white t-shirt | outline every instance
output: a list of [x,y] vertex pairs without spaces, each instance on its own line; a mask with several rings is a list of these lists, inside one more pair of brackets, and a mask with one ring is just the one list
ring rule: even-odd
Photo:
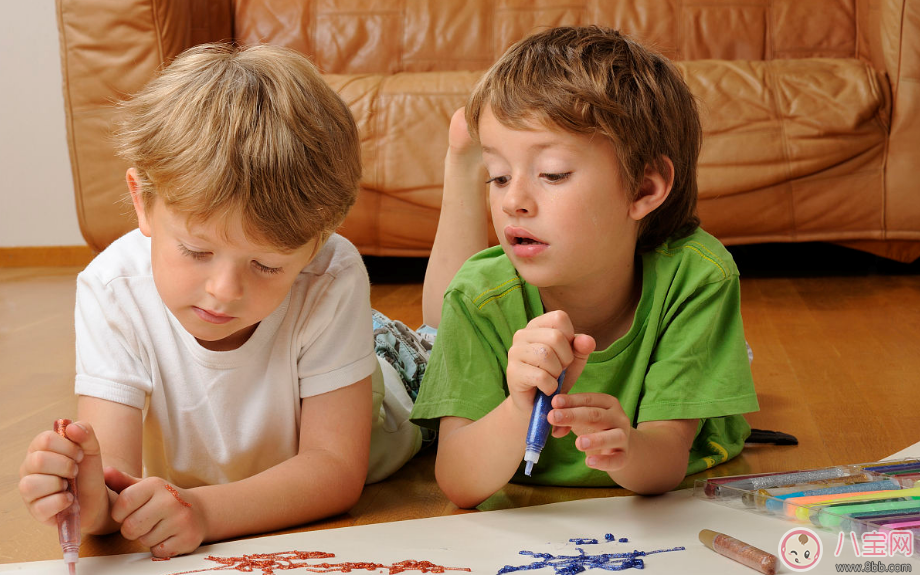
[[[408,413],[396,397],[397,415],[382,407],[385,383],[374,351],[368,277],[360,255],[350,242],[338,235],[331,236],[314,260],[300,273],[283,303],[259,324],[252,337],[236,350],[217,352],[204,348],[187,332],[160,299],[152,277],[149,239],[135,229],[110,245],[78,276],[75,317],[76,337],[76,393],[144,409],[143,452],[145,475],[161,477],[183,488],[236,481],[256,474],[297,455],[302,399],[342,388],[373,374],[375,431],[376,467],[369,472],[369,480],[378,480],[395,470],[418,450],[421,435],[407,423]],[[387,382],[386,387],[398,392],[402,382]]]

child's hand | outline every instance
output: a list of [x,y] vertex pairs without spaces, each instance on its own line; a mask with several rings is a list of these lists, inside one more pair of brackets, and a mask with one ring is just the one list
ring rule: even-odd
[[109,504],[108,491],[104,483],[99,444],[91,425],[84,422],[73,422],[65,428],[66,439],[50,430],[37,435],[30,444],[26,457],[20,468],[19,491],[32,516],[43,524],[54,525],[56,515],[71,505],[73,501],[72,495],[67,491],[67,478],[77,478],[77,494],[79,499],[82,530],[91,532],[107,522]]
[[576,447],[586,453],[586,466],[610,473],[620,470],[627,464],[631,439],[634,431],[629,420],[617,398],[604,393],[580,393],[582,394],[557,395],[552,402],[553,409],[548,415],[547,420],[554,425],[553,437],[564,437],[570,430],[576,434]]
[[481,157],[481,150],[479,144],[472,139],[469,132],[464,109],[460,108],[454,112],[451,118],[448,137],[448,157],[456,159],[461,158],[467,158],[474,160],[478,163]]
[[536,388],[548,395],[554,393],[558,387],[557,379],[563,369],[567,370],[562,392],[568,391],[582,372],[588,357],[595,347],[594,339],[586,335],[576,336],[569,316],[564,311],[552,311],[531,320],[526,327],[516,332],[508,356],[507,379],[509,394],[515,406],[529,417],[532,410]]
[[150,548],[154,557],[170,557],[191,552],[198,548],[206,536],[206,525],[202,507],[189,490],[176,488],[160,478],[152,477],[141,479],[133,477],[114,468],[106,468],[106,482],[118,495],[112,509],[112,519],[121,524],[121,533],[126,539],[135,540]]

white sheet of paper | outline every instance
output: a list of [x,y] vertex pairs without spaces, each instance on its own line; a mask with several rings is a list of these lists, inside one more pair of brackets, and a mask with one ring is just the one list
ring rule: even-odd
[[[645,556],[645,573],[751,575],[755,572],[704,547],[697,538],[700,530],[706,528],[725,533],[775,554],[782,535],[796,525],[782,520],[737,510],[694,498],[689,489],[656,497],[617,497],[575,501],[518,509],[476,513],[266,537],[221,543],[203,547],[193,554],[155,563],[148,553],[80,559],[78,575],[169,575],[192,572],[239,573],[234,569],[225,569],[205,556],[236,557],[247,554],[293,551],[322,551],[336,554],[334,558],[310,560],[314,563],[371,562],[387,565],[408,559],[425,560],[445,567],[468,568],[475,574],[496,574],[506,565],[521,566],[533,563],[536,559],[518,553],[523,550],[560,555],[577,555],[577,546],[590,555],[638,550],[649,551],[683,546],[687,549]],[[839,559],[833,556],[838,537],[828,532],[818,532],[824,545],[825,558],[811,573],[835,573],[834,561],[862,562],[847,545]],[[0,565],[0,572],[43,575],[67,572],[62,560]],[[909,563],[920,573],[920,559],[899,556],[890,562]],[[568,541],[573,538],[598,538],[600,544],[579,546]],[[626,543],[607,543],[603,537],[608,533],[630,540]],[[521,575],[555,575],[553,569],[545,567]],[[354,569],[351,573],[388,573],[387,568],[373,571]],[[304,568],[276,572],[309,574]],[[406,575],[413,575],[419,571],[405,570]],[[262,569],[251,571],[261,575]]]
[[917,443],[906,448],[892,455],[885,459],[917,458],[920,458],[920,442]]

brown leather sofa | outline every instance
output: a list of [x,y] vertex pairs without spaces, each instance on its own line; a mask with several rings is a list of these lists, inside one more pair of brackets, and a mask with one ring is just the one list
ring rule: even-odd
[[836,242],[908,262],[920,254],[920,106],[920,0],[129,0],[57,0],[69,143],[80,227],[90,247],[98,250],[135,225],[120,199],[125,191],[123,162],[114,156],[110,134],[117,101],[140,89],[163,64],[193,44],[221,40],[288,45],[309,55],[352,108],[360,128],[365,169],[360,196],[341,231],[367,255],[427,256],[438,221],[447,128],[452,111],[461,106],[476,79],[511,43],[538,27],[594,23],[621,29],[675,59],[701,104],[705,136],[700,163],[700,214],[704,227],[727,244],[816,241]]

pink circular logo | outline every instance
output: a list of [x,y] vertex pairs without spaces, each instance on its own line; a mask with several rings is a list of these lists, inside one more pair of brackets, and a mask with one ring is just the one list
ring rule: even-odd
[[810,570],[818,564],[822,554],[822,542],[815,532],[807,528],[799,527],[787,531],[782,537],[779,544],[779,558],[789,568],[797,572],[802,572]]

